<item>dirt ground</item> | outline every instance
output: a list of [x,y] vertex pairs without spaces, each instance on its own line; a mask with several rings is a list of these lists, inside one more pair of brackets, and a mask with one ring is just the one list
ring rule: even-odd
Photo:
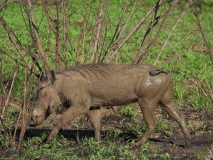
[[[162,153],[169,153],[173,157],[177,157],[181,159],[190,159],[196,157],[199,152],[204,151],[208,151],[213,144],[213,115],[208,115],[205,113],[200,112],[199,114],[192,109],[186,111],[181,111],[188,123],[188,127],[190,131],[191,137],[191,146],[185,148],[185,140],[181,130],[177,123],[170,118],[166,117],[165,113],[160,110],[156,111],[155,117],[157,121],[161,121],[169,126],[173,126],[172,133],[171,135],[166,134],[165,130],[160,130],[152,134],[154,135],[149,140],[149,150],[160,148],[162,149]],[[142,114],[137,114],[139,115],[136,120],[132,120],[125,116],[116,112],[115,114],[111,109],[104,109],[102,115],[102,128],[105,128],[102,132],[102,137],[104,137],[107,131],[118,129],[123,130],[118,136],[123,139],[127,138],[125,143],[131,143],[127,140],[133,140],[137,141],[139,138],[139,136],[133,132],[129,131],[125,129],[129,126],[133,126],[140,122],[144,123],[142,116]],[[77,143],[70,143],[72,141],[76,141],[76,135],[78,134],[79,138],[88,137],[92,137],[94,133],[90,124],[89,118],[85,115],[75,119],[75,123],[78,123],[79,127],[78,128],[71,122],[62,129],[59,134],[63,136],[69,140],[70,146],[68,147],[72,147],[72,145]],[[37,136],[47,129],[43,129],[29,128],[26,132],[25,137]],[[120,122],[121,120],[123,121],[122,125],[115,122]],[[116,145],[124,145],[118,142]],[[55,119],[54,115],[51,119]],[[82,128],[80,124],[84,124]]]

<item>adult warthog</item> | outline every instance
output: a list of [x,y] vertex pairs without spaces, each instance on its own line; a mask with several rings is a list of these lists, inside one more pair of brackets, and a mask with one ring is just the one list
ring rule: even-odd
[[47,139],[47,143],[55,138],[64,124],[78,116],[87,112],[88,113],[95,132],[95,140],[98,141],[101,139],[100,128],[101,130],[100,117],[100,106],[108,106],[123,105],[138,101],[143,114],[144,119],[147,124],[147,130],[142,138],[135,144],[139,145],[143,145],[151,135],[155,127],[154,112],[157,105],[161,106],[163,110],[167,112],[170,116],[178,122],[185,136],[187,146],[190,142],[190,135],[187,129],[186,123],[183,117],[174,105],[172,97],[173,87],[173,82],[170,75],[164,70],[154,66],[148,65],[125,65],[103,64],[91,64],[87,65],[83,65],[60,71],[52,71],[48,73],[45,79],[39,82],[38,87],[36,104],[33,110],[33,114],[31,118],[33,126],[41,124],[48,116],[52,112],[62,105],[69,107],[67,109],[63,114],[54,127]]

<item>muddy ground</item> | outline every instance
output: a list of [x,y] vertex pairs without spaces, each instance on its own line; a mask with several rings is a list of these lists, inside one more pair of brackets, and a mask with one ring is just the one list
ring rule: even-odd
[[[156,111],[155,117],[158,122],[160,121],[167,125],[167,129],[165,130],[170,130],[168,127],[172,125],[172,134],[167,134],[167,131],[158,129],[149,140],[149,150],[160,148],[162,149],[161,153],[169,153],[173,157],[177,157],[181,159],[192,159],[196,158],[199,152],[204,152],[208,153],[208,149],[212,148],[213,142],[213,115],[208,115],[205,113],[200,112],[198,115],[194,109],[189,109],[185,111],[181,111],[188,123],[188,127],[190,131],[192,140],[190,147],[185,147],[185,142],[184,137],[177,123],[170,118],[166,116],[167,115],[158,108]],[[131,139],[136,141],[139,139],[139,135],[128,129],[130,125],[131,126],[135,126],[139,123],[144,123],[143,119],[142,114],[138,114],[137,118],[133,120],[128,117],[121,114],[117,110],[115,113],[110,109],[102,109],[102,128],[105,128],[102,132],[102,136],[103,140],[105,135],[106,137],[107,132],[115,130],[121,130],[118,136],[118,142],[116,142],[116,145],[122,145],[125,143],[130,143]],[[76,118],[74,122],[71,122],[62,129],[59,134],[64,136],[67,140],[70,148],[76,146],[76,134],[81,140],[85,137],[92,137],[94,133],[90,124],[90,120],[88,119],[87,115],[83,115],[83,116]],[[28,138],[41,135],[45,131],[51,129],[51,127],[45,128],[40,127],[38,128],[28,128],[25,135]],[[55,115],[50,118],[50,123],[54,123],[55,119],[60,117],[60,115]],[[119,139],[123,139],[125,141],[119,141]],[[118,123],[122,121],[122,124]],[[116,141],[115,139],[112,141]],[[140,110],[137,111],[140,112]]]
[[[198,113],[192,108],[187,107],[187,110],[182,109],[181,113],[183,114],[185,118],[188,123],[188,127],[190,131],[191,137],[191,146],[187,147],[185,145],[185,140],[182,132],[180,128],[176,122],[168,116],[159,108],[156,109],[155,116],[156,122],[163,124],[163,127],[158,126],[151,138],[149,138],[148,152],[152,153],[152,151],[160,149],[159,154],[169,153],[170,157],[177,159],[197,159],[199,153],[206,155],[210,153],[210,148],[212,151],[213,145],[213,115],[209,115],[202,111]],[[133,139],[136,143],[141,136],[137,134],[140,132],[144,133],[146,129],[144,126],[142,130],[138,125],[146,126],[144,121],[140,110],[136,108],[137,113],[137,117],[133,119],[121,113],[120,106],[115,112],[110,108],[106,109],[102,109],[102,129],[101,134],[104,141],[109,134],[108,133],[118,130],[119,132],[116,138],[114,137],[108,139],[107,141],[115,142],[115,146],[125,145],[130,144]],[[83,146],[79,143],[83,143],[85,137],[93,137],[94,133],[91,126],[90,121],[87,115],[82,115],[76,118],[75,120],[64,126],[62,130],[59,132],[59,136],[61,135],[66,139],[68,146],[64,147],[69,150],[78,146]],[[28,140],[34,137],[41,137],[43,133],[47,133],[52,129],[53,125],[61,115],[57,114],[58,115],[52,115],[47,119],[43,125],[36,127],[28,127],[26,131],[24,136],[24,140]],[[131,150],[134,151],[133,153],[140,155],[141,149],[134,146],[132,146]],[[81,151],[83,154],[85,148],[85,154],[89,148],[85,147],[82,147]],[[9,152],[6,156],[8,158],[12,157],[13,152]],[[20,129],[18,129],[16,137],[18,138],[20,133]],[[23,148],[21,152],[24,152],[25,148]],[[130,128],[139,128],[135,130]],[[119,158],[119,155],[115,156]],[[213,159],[213,155],[211,158]]]

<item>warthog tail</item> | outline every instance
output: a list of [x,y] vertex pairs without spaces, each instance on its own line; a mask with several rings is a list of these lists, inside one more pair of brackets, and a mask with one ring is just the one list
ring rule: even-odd
[[168,72],[160,68],[156,68],[152,70],[148,73],[152,76],[155,76],[161,73],[165,73],[168,74]]

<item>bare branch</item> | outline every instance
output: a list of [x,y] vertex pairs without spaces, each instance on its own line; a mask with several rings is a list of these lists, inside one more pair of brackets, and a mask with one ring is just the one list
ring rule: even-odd
[[155,66],[160,57],[162,53],[162,52],[164,49],[167,43],[170,38],[170,37],[178,24],[181,19],[184,15],[186,11],[187,9],[188,11],[188,9],[193,2],[191,1],[193,0],[190,0],[188,3],[188,4],[185,9],[181,14],[180,16],[172,28],[169,34],[163,44],[159,53],[158,54],[158,55],[154,63]]
[[2,25],[7,33],[10,40],[13,44],[21,57],[23,61],[24,61],[30,71],[32,68],[32,67],[29,63],[25,57],[25,56],[23,52],[20,48],[16,41],[16,38],[11,30],[7,25],[4,19],[2,18],[4,17],[0,17],[0,21]]
[[196,23],[199,29],[205,44],[207,49],[207,52],[209,56],[212,63],[213,63],[213,56],[212,47],[210,43],[209,43],[207,38],[204,32],[200,22],[199,15],[197,8],[194,2],[193,5],[194,3],[193,8],[193,12],[195,16],[196,20]]
[[157,41],[157,40],[160,35],[160,34],[162,31],[164,27],[166,21],[168,17],[170,12],[176,3],[177,0],[173,0],[175,1],[172,1],[169,7],[166,11],[164,15],[164,19],[162,21],[159,29],[154,39],[148,46],[148,47],[144,53],[142,57],[141,56],[138,62],[137,62],[138,64],[143,63],[143,62],[153,47]]
[[[129,39],[141,26],[147,18],[155,9],[155,7],[154,7],[149,11],[148,12],[141,20],[133,29],[124,39],[121,43],[122,44],[117,45],[119,46],[115,48],[113,53],[113,51],[111,51],[108,55],[108,56],[105,61],[108,62],[111,60],[111,59],[118,51]],[[159,0],[159,5],[161,5],[162,1],[163,0]]]
[[[159,3],[159,1],[158,1],[155,6],[155,10],[152,18],[150,22],[150,24],[142,41],[141,47],[140,48],[134,60],[133,59],[133,64],[137,64],[142,54],[142,52],[144,48],[147,41],[151,35],[152,32],[154,27],[156,26],[156,23],[157,25],[160,18],[158,16],[157,18],[157,13],[160,6]],[[154,22],[155,20],[155,24]]]
[[5,112],[9,103],[9,101],[12,90],[14,83],[14,81],[18,72],[19,66],[19,65],[18,63],[15,69],[14,69],[12,82],[10,87],[8,95],[6,100],[4,106],[2,106],[1,114],[0,115],[0,119],[3,120],[4,118]]
[[[126,21],[123,26],[124,27],[122,27],[124,16],[126,13],[128,4],[128,0],[126,0],[126,2],[123,10],[122,15],[116,28],[114,34],[108,47],[105,52],[105,54],[102,59],[101,61],[103,61],[107,54],[109,50],[112,51],[113,51],[118,47],[118,43],[121,37],[121,36],[126,28],[127,25],[129,21],[132,16],[134,10],[137,2],[137,0],[135,0],[133,6],[129,15]],[[118,52],[116,52],[115,55],[116,62],[117,62],[118,56]]]
[[49,71],[50,70],[50,66],[48,65],[45,54],[43,49],[42,44],[40,40],[40,38],[37,27],[36,28],[36,24],[33,11],[32,8],[31,0],[27,0],[29,9],[29,13],[31,20],[34,31],[35,41],[40,52],[44,65],[46,71]]
[[[114,45],[116,45],[121,35],[125,28],[125,27],[129,20],[133,12],[133,9],[132,9],[130,14],[126,22],[125,23],[125,24],[123,28],[121,33],[121,28],[125,13],[126,13],[127,8],[128,4],[128,0],[126,0],[126,3],[123,10],[122,15],[116,28],[112,39],[111,40],[111,41],[109,45],[110,48],[113,42],[114,42]],[[134,7],[135,5],[137,1],[138,0],[135,0]],[[115,42],[113,41],[115,40]]]
[[23,90],[24,96],[22,108],[22,120],[21,131],[19,139],[19,142],[17,146],[16,153],[19,153],[21,148],[23,138],[26,130],[27,124],[27,115],[26,115],[27,113],[26,104],[27,88],[27,71],[25,67],[24,74],[24,92]]
[[96,39],[95,42],[92,55],[90,62],[91,63],[95,61],[96,63],[98,59],[97,55],[98,57],[97,53],[98,55],[98,50],[100,38],[101,35],[100,34],[102,23],[101,24],[102,20],[102,16],[103,4],[103,0],[100,0],[99,8],[96,21],[97,29]]
[[100,39],[100,43],[99,41],[101,47],[99,47],[100,49],[99,48],[98,62],[102,62],[101,58],[102,56],[103,54],[104,56],[104,50],[106,50],[106,48],[107,48],[105,44],[106,44],[107,40],[108,24],[107,19],[108,21],[109,13],[109,9],[111,1],[112,0],[108,0],[108,1],[107,5],[104,5],[105,7],[106,8],[104,14],[105,12],[104,17],[102,21],[102,25],[100,31],[100,35],[102,35],[101,38],[103,39]]
[[0,12],[4,9],[8,0],[5,0],[1,6],[0,7]]
[[[48,22],[49,27],[52,32],[53,32],[55,36],[56,46],[56,54],[58,58],[58,67],[62,67],[62,62],[60,48],[60,43],[59,28],[59,20],[60,22],[59,10],[58,5],[60,4],[56,3],[55,5],[56,5],[57,18],[55,19],[51,19],[46,7],[45,1],[43,0],[42,1],[42,6],[46,15]],[[53,24],[54,22],[55,26],[54,28]]]
[[67,37],[66,39],[67,32],[66,21],[67,23],[66,14],[66,4],[65,0],[62,0],[62,6],[64,11],[63,18],[63,30],[64,34],[63,32],[64,36],[63,34],[64,49],[64,53],[63,56],[64,54],[63,60],[64,58],[65,68],[67,66],[66,51],[67,48],[66,47]]
[[[62,4],[64,11],[64,21],[65,31],[67,32],[63,33],[67,36],[68,40],[68,42],[72,49],[76,54],[77,55],[79,55],[79,53],[75,48],[71,42],[71,38],[69,33],[68,32],[69,25],[66,8],[66,1],[64,0],[62,0],[63,3]],[[77,61],[76,62],[77,64]]]

